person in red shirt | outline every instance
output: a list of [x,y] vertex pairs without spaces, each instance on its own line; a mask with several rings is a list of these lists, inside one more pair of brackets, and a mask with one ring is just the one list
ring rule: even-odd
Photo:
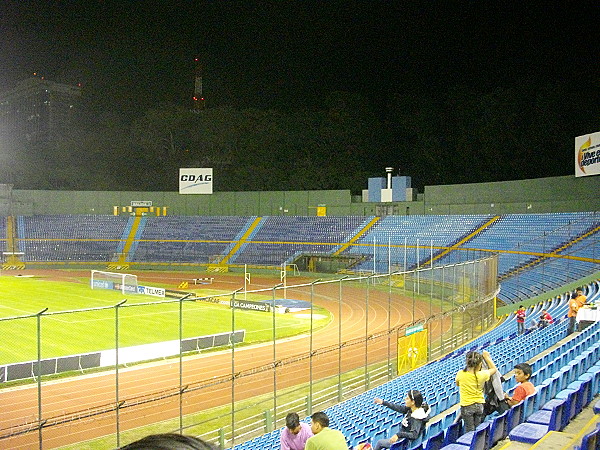
[[514,367],[515,371],[515,380],[519,383],[515,389],[512,396],[509,396],[506,392],[504,396],[507,402],[511,407],[516,405],[528,396],[535,392],[535,387],[529,380],[532,374],[532,367],[527,363],[519,363]]
[[525,330],[525,320],[526,314],[524,305],[520,305],[515,315],[516,315],[517,326],[518,330],[518,334],[523,334]]
[[553,319],[546,309],[543,309],[541,312],[540,319],[538,323],[538,327],[540,328],[544,328],[549,325],[553,323]]

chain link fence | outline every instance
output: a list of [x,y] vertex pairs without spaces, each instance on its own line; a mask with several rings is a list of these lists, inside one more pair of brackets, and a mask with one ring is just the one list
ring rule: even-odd
[[[24,408],[5,410],[0,431],[0,448],[68,445],[95,436],[105,436],[100,448],[117,447],[147,434],[172,431],[200,436],[225,448],[233,447],[253,437],[283,426],[286,414],[291,411],[309,415],[391,380],[398,374],[399,340],[416,327],[427,332],[426,361],[431,361],[470,341],[496,325],[495,298],[497,291],[497,256],[483,252],[474,259],[446,265],[384,274],[352,275],[291,285],[285,280],[271,287],[250,291],[237,290],[226,295],[233,304],[250,293],[270,296],[273,304],[290,299],[305,301],[306,309],[292,312],[283,308],[270,308],[270,312],[254,312],[271,315],[270,338],[254,346],[233,342],[214,353],[181,353],[169,359],[133,367],[119,364],[120,337],[135,307],[135,316],[143,315],[164,302],[135,305],[120,304],[96,309],[65,311],[58,316],[42,311],[34,315],[0,319],[0,332],[9,321],[24,333],[22,338],[36,341],[37,355],[32,355],[32,379],[34,386],[14,392],[12,401],[27,404]],[[46,382],[41,355],[48,353],[56,343],[44,331],[46,321],[78,322],[81,317],[114,321],[116,357],[115,364],[110,370],[79,381],[87,390],[67,393],[69,401],[60,401]],[[183,329],[189,325],[185,305],[189,298],[173,300],[172,315],[174,338],[181,341]],[[292,314],[305,325],[299,336],[280,339],[282,314]],[[241,311],[231,307],[228,328],[232,332],[239,328]],[[331,313],[331,322],[325,327],[316,326],[323,309]],[[73,339],[92,339],[80,328],[75,327]],[[11,402],[9,393],[3,392],[2,403]],[[68,380],[67,390],[76,382]],[[108,379],[108,387],[100,384]]]

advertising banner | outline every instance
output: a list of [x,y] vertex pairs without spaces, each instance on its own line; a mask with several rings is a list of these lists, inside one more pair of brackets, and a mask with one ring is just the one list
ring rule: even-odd
[[578,177],[600,174],[600,132],[575,137],[575,175]]
[[179,194],[213,194],[213,168],[179,168]]
[[269,312],[270,310],[270,305],[266,303],[261,302],[257,302],[245,300],[234,300],[236,301],[231,301],[231,305],[233,308],[251,310]]
[[141,294],[159,297],[165,297],[165,289],[161,288],[144,286],[138,285],[138,293]]
[[132,285],[124,285],[120,283],[113,283],[113,289],[115,290],[127,292],[135,294],[136,292],[137,294],[137,287]]

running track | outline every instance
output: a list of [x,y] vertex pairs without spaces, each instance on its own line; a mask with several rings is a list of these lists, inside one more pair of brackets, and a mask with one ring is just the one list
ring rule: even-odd
[[[410,321],[413,308],[412,300],[398,297],[389,300],[387,292],[362,288],[343,287],[340,318],[339,283],[317,285],[314,291],[315,303],[331,311],[335,318],[327,327],[314,333],[312,343],[308,336],[301,336],[273,344],[235,348],[233,366],[231,351],[183,358],[182,385],[199,387],[183,394],[181,403],[178,395],[161,400],[140,404],[119,410],[119,425],[121,431],[179,416],[180,409],[187,414],[226,404],[231,404],[233,391],[237,401],[309,381],[310,364],[312,360],[312,379],[316,380],[337,374],[339,357],[338,350],[322,353],[317,350],[337,346],[340,336],[342,342],[365,338],[366,334],[377,333]],[[111,372],[42,383],[42,417],[50,418],[109,409],[116,404],[115,373]],[[179,359],[119,369],[119,400],[129,402],[179,390],[180,377]],[[75,421],[43,428],[42,433],[43,448],[50,449],[116,433],[116,413],[112,411]],[[8,435],[13,427],[36,423],[38,412],[38,394],[36,385],[0,390],[0,435]],[[364,344],[344,346],[340,351],[343,372],[388,358],[388,338],[371,341],[366,352]],[[40,447],[38,429],[16,437],[0,439],[0,448],[27,449]],[[178,284],[181,279],[190,278],[189,274],[161,274],[152,279],[148,273],[141,273],[139,279]],[[284,359],[288,363],[273,369],[236,378],[233,386],[231,379],[231,373],[251,373],[253,369],[273,362]],[[212,287],[234,290],[243,284],[243,277],[235,278],[228,276],[226,280],[217,283]],[[277,283],[275,279],[255,278],[251,288],[272,287]],[[288,289],[288,297],[309,300],[309,289],[297,290]],[[429,305],[414,304],[415,318],[425,317],[430,314]],[[390,355],[394,357],[396,350],[396,335],[391,337]],[[304,357],[312,349],[316,354],[311,358]],[[433,336],[441,334],[439,329],[432,329]],[[309,281],[293,279],[298,284]]]

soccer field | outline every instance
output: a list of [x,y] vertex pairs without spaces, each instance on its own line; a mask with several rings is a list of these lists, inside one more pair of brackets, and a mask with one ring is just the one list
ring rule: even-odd
[[[71,281],[53,281],[40,277],[0,276],[0,335],[5,339],[0,349],[0,365],[24,361],[32,361],[38,359],[38,334],[42,359],[111,349],[115,349],[117,336],[119,347],[124,347],[180,339],[180,306],[178,301],[142,295],[124,295],[120,292],[112,290],[90,289],[89,279],[82,278]],[[231,331],[234,320],[236,330],[246,330],[245,344],[270,340],[273,336],[273,320],[276,321],[276,339],[308,332],[310,328],[310,321],[292,314],[275,314],[235,309],[234,313],[229,306],[215,303],[183,301],[182,306],[182,337],[186,338],[209,335]],[[312,328],[319,328],[330,322],[332,316],[326,311],[315,307],[315,318]],[[222,295],[230,293],[211,289],[196,289],[197,296]],[[248,294],[248,300],[259,301],[269,299],[267,295]],[[128,300],[118,308],[118,334],[117,329],[117,310],[114,306],[124,300]],[[36,315],[47,308],[46,312],[39,319]]]

